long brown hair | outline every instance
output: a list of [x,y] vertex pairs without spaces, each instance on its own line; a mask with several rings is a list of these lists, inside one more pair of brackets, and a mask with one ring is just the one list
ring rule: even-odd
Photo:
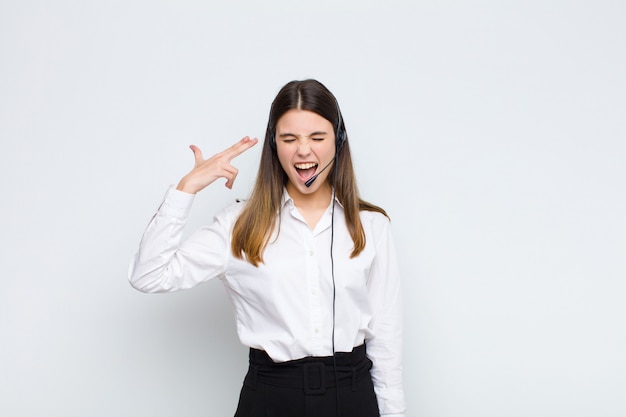
[[361,199],[357,187],[345,125],[336,98],[324,85],[314,79],[299,81],[291,81],[282,88],[272,103],[256,183],[251,195],[234,226],[231,248],[234,256],[240,259],[244,259],[256,266],[263,262],[263,253],[276,226],[285,186],[288,180],[287,176],[281,166],[276,152],[275,137],[276,125],[281,116],[291,109],[308,110],[316,113],[330,122],[334,127],[337,141],[338,130],[342,130],[343,141],[337,152],[337,159],[326,179],[331,187],[335,185],[336,198],[344,207],[346,224],[354,244],[350,257],[355,257],[365,248],[366,238],[359,214],[362,210],[378,212],[388,217],[384,210]]

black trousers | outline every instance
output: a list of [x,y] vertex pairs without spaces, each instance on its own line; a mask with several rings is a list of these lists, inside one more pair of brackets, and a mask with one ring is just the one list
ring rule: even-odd
[[243,384],[235,417],[379,417],[378,407],[370,372],[372,363],[366,356],[366,348],[363,344],[349,353],[336,353],[334,362],[332,357],[310,357],[282,363],[274,363],[264,351],[251,349],[249,357],[250,365]]

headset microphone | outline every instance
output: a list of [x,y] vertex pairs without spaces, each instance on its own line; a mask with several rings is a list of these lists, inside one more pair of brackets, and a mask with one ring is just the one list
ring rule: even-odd
[[309,179],[305,182],[305,186],[309,188],[312,184],[321,173],[325,170],[333,163],[336,158],[336,154],[335,156],[324,168]]

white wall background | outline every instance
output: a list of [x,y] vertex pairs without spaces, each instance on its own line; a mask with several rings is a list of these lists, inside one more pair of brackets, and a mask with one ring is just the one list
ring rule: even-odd
[[[0,416],[112,417],[227,416],[233,413],[246,366],[246,349],[237,343],[231,310],[219,281],[170,295],[145,295],[130,289],[125,272],[144,228],[167,187],[192,167],[191,142],[200,145],[207,155],[221,150],[244,135],[263,136],[270,102],[283,84],[293,79],[316,77],[334,91],[341,103],[355,156],[362,195],[390,211],[406,281],[406,382],[408,417],[626,416],[626,116],[626,4],[619,1],[348,1],[342,2],[273,0],[269,2],[0,0],[0,263]],[[250,190],[258,164],[260,146],[237,160],[241,173],[232,193],[217,183],[198,197],[190,228],[209,221],[213,212]]]

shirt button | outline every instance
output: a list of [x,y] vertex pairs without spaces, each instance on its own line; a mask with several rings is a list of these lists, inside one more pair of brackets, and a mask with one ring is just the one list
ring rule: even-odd
[[315,328],[315,330],[314,330],[316,334],[318,334],[320,330],[319,328]]
[[313,256],[314,252],[313,251],[309,251],[309,256]]

